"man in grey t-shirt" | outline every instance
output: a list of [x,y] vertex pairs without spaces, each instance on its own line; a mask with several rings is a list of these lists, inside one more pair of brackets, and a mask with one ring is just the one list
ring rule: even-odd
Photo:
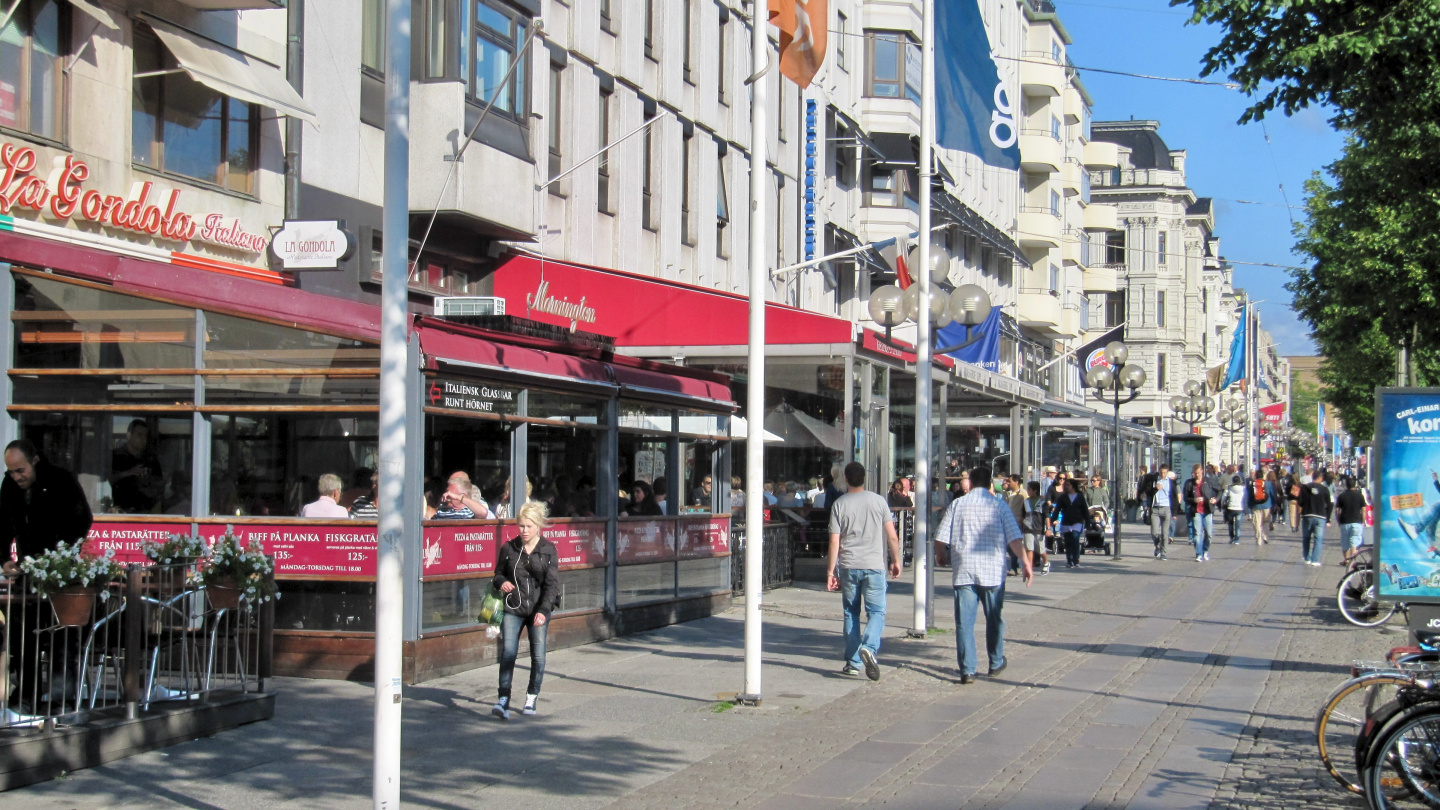
[[[844,618],[845,660],[842,675],[857,676],[862,665],[870,680],[879,680],[880,674],[876,654],[879,650],[884,622],[886,594],[885,572],[888,567],[891,578],[899,578],[901,571],[901,554],[893,517],[886,500],[879,495],[864,489],[866,470],[862,464],[852,461],[843,471],[849,491],[834,501],[829,522],[829,546],[827,564],[827,590],[841,592]],[[860,620],[862,604],[865,612],[863,635]],[[890,561],[887,567],[885,552],[888,544]]]

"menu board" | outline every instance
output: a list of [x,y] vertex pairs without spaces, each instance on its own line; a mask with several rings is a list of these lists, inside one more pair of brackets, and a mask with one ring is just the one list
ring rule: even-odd
[[646,521],[620,522],[617,528],[617,561],[621,563],[642,562],[674,558],[674,545],[673,540],[674,522],[669,520],[650,520]]
[[730,553],[730,519],[726,516],[707,516],[703,518],[694,518],[682,519],[679,524],[677,540],[679,557],[697,557],[718,556]]
[[[552,524],[543,530],[543,537],[555,545],[558,553],[558,564],[562,568],[590,567],[604,565],[606,561],[606,520]],[[511,524],[501,527],[501,544],[518,536],[519,532],[517,525]]]
[[[265,552],[274,557],[276,578],[301,579],[318,576],[375,577],[378,552],[376,526],[293,524],[256,525],[243,524],[233,526],[235,534],[242,546],[248,546],[252,540],[258,541]],[[199,534],[209,542],[224,534],[226,526],[218,524],[204,524],[199,527]]]
[[92,554],[102,555],[114,550],[114,559],[123,564],[148,562],[143,552],[143,544],[147,541],[163,544],[172,534],[189,535],[191,530],[188,523],[165,524],[149,523],[110,523],[94,522],[86,538],[85,551]]
[[499,545],[497,524],[483,525],[428,526],[423,528],[424,546],[422,561],[422,575],[435,576],[472,573],[478,575],[491,574],[494,569]]

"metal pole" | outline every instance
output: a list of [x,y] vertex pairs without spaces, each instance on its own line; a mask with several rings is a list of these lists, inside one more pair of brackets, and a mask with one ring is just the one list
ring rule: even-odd
[[921,187],[919,221],[920,240],[918,273],[915,282],[918,286],[915,443],[916,504],[913,539],[914,610],[912,627],[907,635],[913,637],[926,637],[928,630],[928,604],[930,597],[929,556],[926,552],[930,514],[931,370],[930,270],[932,258],[931,239],[933,161],[934,41],[934,0],[924,0],[922,30],[922,68],[921,133],[918,174]]
[[408,196],[409,162],[408,132],[411,43],[411,0],[387,0],[388,39],[385,99],[380,401],[379,422],[379,510],[375,605],[375,618],[373,802],[374,810],[391,810],[400,806],[401,709],[403,606],[404,491],[407,435],[406,379],[409,224]]
[[[762,643],[761,591],[763,583],[763,515],[765,504],[764,492],[765,314],[768,274],[766,270],[765,202],[768,198],[766,165],[768,93],[768,83],[761,78],[752,82],[750,172],[749,265],[749,332],[746,413],[749,425],[747,441],[746,476],[746,540],[744,578],[745,602],[744,667],[744,689],[737,699],[744,704],[758,705],[762,698],[761,667]],[[752,77],[771,67],[764,13],[752,16]]]
[[1118,375],[1115,384],[1114,427],[1114,438],[1112,442],[1112,470],[1111,475],[1113,535],[1114,543],[1112,554],[1112,559],[1121,559],[1121,534],[1120,495],[1119,455],[1120,451],[1120,404],[1119,389],[1120,385]]

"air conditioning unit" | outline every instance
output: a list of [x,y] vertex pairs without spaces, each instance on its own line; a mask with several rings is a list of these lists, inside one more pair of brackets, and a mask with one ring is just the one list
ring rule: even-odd
[[490,296],[452,296],[450,297],[435,297],[434,302],[435,314],[440,317],[461,316],[480,316],[505,315],[505,298]]

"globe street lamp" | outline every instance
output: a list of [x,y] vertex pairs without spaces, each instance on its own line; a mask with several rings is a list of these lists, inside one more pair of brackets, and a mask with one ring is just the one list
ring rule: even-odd
[[[1085,380],[1088,387],[1095,389],[1094,394],[1101,401],[1113,405],[1114,421],[1114,439],[1111,450],[1111,458],[1113,542],[1112,558],[1118,560],[1121,556],[1121,525],[1119,505],[1120,488],[1119,484],[1120,406],[1135,400],[1146,380],[1146,374],[1140,366],[1128,364],[1128,347],[1121,341],[1112,341],[1104,348],[1105,365],[1097,365],[1087,371]],[[1122,387],[1129,391],[1122,399]]]
[[1190,379],[1183,386],[1184,395],[1173,396],[1169,402],[1173,417],[1191,426],[1192,432],[1195,425],[1208,419],[1216,404],[1214,399],[1204,395],[1205,388],[1202,383]]
[[1247,429],[1248,416],[1244,401],[1235,397],[1229,397],[1222,404],[1218,417],[1220,428],[1230,435],[1231,453],[1231,464],[1235,462],[1234,442],[1235,444],[1235,435]]

